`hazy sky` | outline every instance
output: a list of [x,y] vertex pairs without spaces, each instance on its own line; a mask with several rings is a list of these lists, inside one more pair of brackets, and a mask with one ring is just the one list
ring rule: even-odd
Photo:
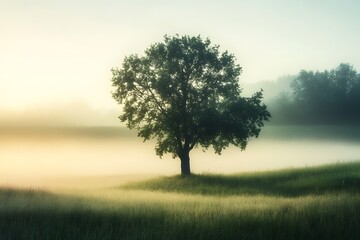
[[222,50],[228,50],[236,55],[238,62],[243,68],[242,80],[249,82],[275,79],[281,75],[298,73],[300,69],[324,70],[336,67],[341,61],[353,64],[356,69],[360,71],[360,0],[300,0],[296,1],[254,0],[237,1],[185,0],[180,1],[140,0],[124,1],[116,0],[0,0],[0,109],[24,110],[52,106],[71,106],[75,103],[81,103],[95,109],[110,109],[116,107],[115,101],[111,98],[111,68],[120,66],[124,56],[134,53],[141,53],[151,44],[162,40],[164,34],[176,34],[201,35],[220,45]]

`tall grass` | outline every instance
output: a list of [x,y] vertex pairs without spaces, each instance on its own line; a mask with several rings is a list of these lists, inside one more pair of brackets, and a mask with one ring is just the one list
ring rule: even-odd
[[215,175],[198,175],[190,178],[172,177],[161,178],[129,184],[119,188],[112,187],[95,190],[60,193],[35,190],[14,189],[4,188],[0,190],[0,239],[360,239],[360,202],[359,173],[360,163],[353,163],[312,168],[227,176]]
[[336,164],[307,168],[292,169],[273,171],[232,175],[193,175],[185,178],[181,176],[163,177],[147,181],[127,184],[122,188],[129,189],[143,189],[155,191],[174,192],[194,194],[213,195],[252,195],[256,194],[293,197],[305,195],[315,195],[327,193],[337,193],[341,192],[354,193],[360,193],[360,163],[344,163],[342,164]]

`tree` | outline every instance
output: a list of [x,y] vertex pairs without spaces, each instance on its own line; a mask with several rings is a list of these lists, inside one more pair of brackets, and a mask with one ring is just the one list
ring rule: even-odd
[[287,120],[282,123],[323,124],[359,124],[360,116],[360,76],[351,64],[342,63],[337,67],[329,71],[326,70],[322,72],[318,71],[311,71],[301,70],[298,76],[291,84],[292,93],[289,97],[290,101],[277,101],[274,109],[279,110],[275,113],[278,115],[276,119]]
[[122,122],[126,122],[128,128],[138,130],[138,136],[143,137],[145,141],[153,138],[157,138],[156,154],[161,156],[166,153],[171,153],[174,158],[179,157],[181,161],[181,175],[191,175],[189,151],[197,147],[208,149],[211,145],[218,154],[231,144],[245,149],[248,139],[253,136],[257,137],[264,122],[269,119],[270,115],[265,105],[261,103],[262,92],[256,92],[252,97],[246,98],[240,96],[241,90],[238,80],[242,70],[240,66],[235,63],[235,56],[226,52],[220,53],[219,46],[213,46],[209,39],[204,40],[200,37],[180,36],[176,35],[172,37],[164,36],[164,42],[151,45],[145,52],[145,56],[131,55],[125,58],[121,68],[112,69],[113,78],[112,79],[113,85],[116,89],[113,93],[113,97],[119,104],[123,104],[123,112],[119,117]]

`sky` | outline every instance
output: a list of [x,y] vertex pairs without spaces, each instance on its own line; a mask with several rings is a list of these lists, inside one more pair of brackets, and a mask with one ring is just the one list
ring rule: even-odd
[[[221,50],[227,50],[235,55],[239,64],[243,67],[242,81],[249,83],[266,80],[274,80],[283,75],[296,74],[302,69],[311,70],[321,70],[335,68],[340,62],[351,63],[359,72],[360,68],[360,33],[359,29],[360,17],[360,0],[290,0],[286,1],[266,0],[224,0],[220,1],[190,0],[175,1],[155,0],[137,0],[129,1],[101,0],[96,1],[86,0],[0,0],[0,114],[0,118],[6,116],[11,120],[11,116],[47,116],[51,115],[51,119],[76,119],[80,123],[97,124],[109,120],[110,112],[121,110],[111,96],[111,68],[120,67],[125,56],[136,53],[141,55],[150,44],[162,41],[165,34],[200,35],[204,38],[208,37],[215,44],[220,45]],[[117,121],[116,116],[106,123],[111,124]],[[95,115],[99,116],[96,121],[88,120]]]

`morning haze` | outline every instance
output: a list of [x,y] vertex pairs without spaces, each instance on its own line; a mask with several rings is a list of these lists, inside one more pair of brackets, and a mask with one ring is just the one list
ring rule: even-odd
[[0,238],[9,239],[313,239],[360,239],[360,96],[360,31],[358,31],[360,2],[351,0],[339,1],[254,1],[156,0],[114,1],[69,1],[20,0],[0,2]]

